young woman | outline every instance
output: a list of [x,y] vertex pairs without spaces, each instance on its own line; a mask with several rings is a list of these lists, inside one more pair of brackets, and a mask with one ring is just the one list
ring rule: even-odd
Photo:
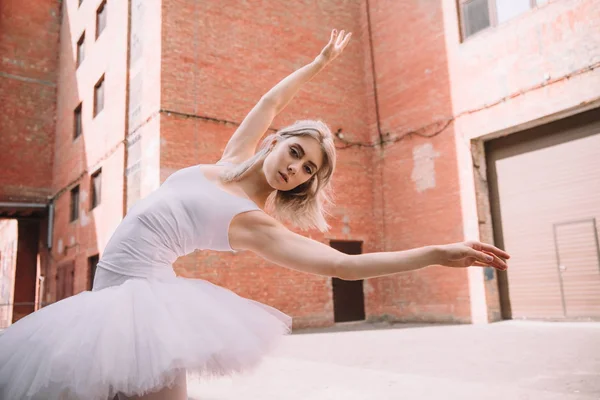
[[490,245],[474,242],[424,247],[406,251],[352,255],[345,255],[328,246],[292,232],[261,210],[268,208],[277,219],[288,219],[297,227],[327,229],[324,214],[336,158],[333,137],[326,125],[317,121],[300,121],[267,137],[256,152],[257,144],[273,120],[302,86],[338,56],[348,44],[351,35],[333,30],[328,43],[314,61],[294,72],[265,94],[234,133],[218,164],[192,166],[175,172],[154,192],[140,201],[130,210],[109,241],[98,265],[93,290],[76,295],[39,310],[11,326],[0,338],[0,398],[7,400],[40,399],[68,399],[105,400],[117,395],[123,399],[186,399],[186,374],[215,375],[227,374],[254,366],[278,338],[289,331],[291,319],[275,309],[241,297],[205,281],[175,277],[172,266],[177,257],[202,249],[226,251],[249,250],[277,264],[305,272],[349,280],[370,278],[436,265],[462,267],[491,265],[504,271],[506,253]]

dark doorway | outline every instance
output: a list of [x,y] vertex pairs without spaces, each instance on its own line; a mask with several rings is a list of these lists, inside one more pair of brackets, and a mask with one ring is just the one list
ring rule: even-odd
[[88,258],[88,285],[87,289],[91,291],[93,288],[93,284],[97,267],[97,265],[99,261],[99,255],[97,254]]
[[12,321],[13,323],[35,311],[36,297],[37,271],[37,264],[40,224],[39,220],[22,218],[18,220],[18,242],[16,266],[15,278],[14,301]]
[[[336,278],[332,278],[332,284],[334,307],[334,321],[339,322],[360,321],[365,319],[364,295],[363,286],[363,280],[351,281],[347,281]],[[362,253],[362,242],[354,241],[331,241],[330,246],[339,251],[347,254],[356,255]]]

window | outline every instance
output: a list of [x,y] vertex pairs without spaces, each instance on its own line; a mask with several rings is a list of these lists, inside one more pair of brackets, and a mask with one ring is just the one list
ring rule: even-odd
[[96,15],[96,40],[100,36],[104,29],[105,29],[107,21],[107,10],[106,1],[104,1],[97,10]]
[[78,219],[79,215],[79,186],[77,186],[71,190],[71,204],[70,221],[72,222]]
[[73,138],[75,139],[79,137],[82,133],[82,103],[81,103],[75,108],[74,113],[74,133]]
[[547,3],[547,0],[458,0],[461,20],[462,37],[465,39],[486,28],[500,24],[521,14],[535,7]]
[[94,117],[103,110],[104,106],[104,75],[103,75],[95,86],[94,95]]
[[85,45],[84,47],[85,39],[85,33],[83,33],[77,43],[77,56],[76,65],[78,68],[83,61],[85,57]]
[[88,290],[92,290],[96,270],[98,262],[99,262],[99,255],[97,254],[88,258]]
[[102,170],[100,169],[94,173],[91,177],[91,183],[90,188],[91,192],[90,199],[90,209],[93,209],[98,206],[101,202],[101,190]]

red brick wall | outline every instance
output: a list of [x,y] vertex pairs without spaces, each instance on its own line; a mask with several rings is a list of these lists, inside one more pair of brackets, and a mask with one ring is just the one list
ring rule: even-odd
[[[337,62],[308,84],[282,114],[273,122],[273,128],[280,128],[299,119],[323,119],[333,130],[342,129],[347,139],[369,142],[371,137],[372,109],[368,103],[371,87],[365,57],[365,43],[364,5],[327,2],[311,5],[296,3],[243,4],[236,2],[163,1],[163,36],[161,109],[195,116],[190,119],[164,112],[161,121],[161,177],[162,181],[176,169],[201,162],[210,163],[218,160],[227,140],[257,100],[281,79],[314,58],[328,40],[331,27],[354,31],[354,38],[350,48]],[[330,280],[275,267],[249,254],[231,256],[209,253],[190,256],[177,262],[177,270],[184,275],[205,278],[234,290],[240,294],[271,304],[293,315],[297,325],[323,325],[333,322],[333,310]],[[366,251],[375,251],[378,245],[372,209],[373,188],[370,178],[371,149],[354,148],[339,151],[338,170],[334,183],[338,190],[331,231],[324,235],[312,233],[314,237],[327,243],[331,239],[362,240]],[[217,119],[223,123],[209,121],[205,118]]]
[[40,3],[28,3],[15,0],[0,1],[0,25],[2,32],[0,39],[0,97],[2,101],[2,113],[0,113],[0,134],[3,150],[0,159],[0,201],[21,201],[44,202],[50,193],[52,173],[57,62],[58,34],[60,23],[60,1],[48,1]]
[[[129,8],[127,2],[107,1],[107,26],[96,39],[96,12],[102,0],[86,0],[78,7],[78,1],[63,2],[60,38],[60,68],[58,83],[55,152],[53,183],[55,214],[53,234],[53,264],[49,274],[50,281],[47,289],[50,297],[44,300],[53,301],[56,295],[55,278],[57,266],[75,260],[74,294],[88,288],[88,257],[100,253],[123,215],[124,175],[124,149],[126,104],[128,17]],[[90,201],[91,189],[91,175],[102,168],[102,183],[101,204],[92,210]],[[94,87],[103,74],[105,83],[104,109],[94,117]],[[70,222],[70,191],[77,184],[80,188],[79,219]],[[83,134],[75,140],[73,126],[74,110],[82,101]],[[75,65],[77,42],[85,31],[85,58],[79,67]]]
[[[87,287],[87,257],[101,252],[127,207],[157,187],[173,170],[199,163],[216,161],[231,134],[263,93],[288,74],[313,59],[327,39],[331,26],[354,31],[352,43],[342,58],[308,84],[273,124],[276,129],[301,118],[322,118],[334,131],[341,129],[346,139],[362,145],[339,151],[338,171],[333,181],[338,193],[330,233],[310,235],[326,243],[330,240],[363,240],[363,251],[398,250],[480,236],[469,140],[507,132],[600,102],[596,88],[600,86],[600,72],[595,66],[599,42],[600,0],[558,0],[460,43],[455,2],[398,2],[383,0],[356,2],[280,3],[200,2],[189,0],[131,0],[131,61],[127,65],[129,3],[108,0],[108,29],[95,40],[95,12],[101,0],[54,2],[30,8],[12,0],[0,4],[0,51],[0,97],[8,99],[0,119],[3,137],[11,150],[1,158],[0,200],[42,200],[53,193],[56,208],[51,268],[47,273],[47,301],[53,301],[56,265],[76,260],[75,293]],[[434,268],[365,282],[367,317],[407,321],[470,321],[498,313],[493,281],[484,282],[479,270],[463,271]],[[179,275],[204,278],[251,298],[271,304],[294,316],[297,326],[330,324],[334,319],[330,280],[273,266],[250,254],[230,255],[210,252],[183,257],[175,264]],[[436,133],[453,114],[460,117],[432,139],[410,136],[381,148],[369,146],[378,139],[376,103],[379,107],[381,133],[390,142],[415,129],[426,135]],[[103,173],[102,206],[89,210],[90,175],[101,166]],[[93,87],[103,73],[106,81],[105,110],[95,118],[92,114]],[[69,223],[70,189],[79,183],[81,192],[80,219]],[[84,135],[73,141],[73,109],[83,100]],[[86,30],[86,60],[77,70],[74,66],[76,42]],[[527,92],[469,115],[460,114],[522,91]],[[370,41],[373,45],[377,103],[373,83]],[[528,90],[545,81],[543,89]]]
[[[440,2],[404,2],[378,0],[369,1],[377,87],[382,130],[386,140],[396,140],[408,132],[419,130],[421,134],[432,135],[443,127],[434,123],[451,117],[452,111],[444,36],[443,13]],[[383,217],[382,229],[385,240],[384,250],[402,250],[432,244],[458,241],[463,239],[455,145],[453,126],[449,126],[431,140],[409,135],[396,143],[386,144],[383,154],[376,151],[374,173],[382,175],[382,200],[374,206]],[[436,267],[374,280],[370,301],[372,314],[404,321],[468,321],[470,317],[468,282],[464,271],[449,270]]]

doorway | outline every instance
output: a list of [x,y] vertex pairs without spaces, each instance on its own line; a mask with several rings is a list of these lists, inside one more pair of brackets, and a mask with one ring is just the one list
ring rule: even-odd
[[[347,281],[337,278],[332,278],[332,285],[334,308],[334,322],[340,322],[361,321],[365,319],[365,314],[363,280]],[[358,241],[330,241],[331,247],[343,253],[353,255],[362,254],[362,242]]]

